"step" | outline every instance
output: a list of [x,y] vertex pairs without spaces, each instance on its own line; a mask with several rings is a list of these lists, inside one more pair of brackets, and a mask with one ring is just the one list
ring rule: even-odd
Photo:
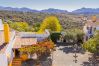
[[12,64],[12,66],[21,66],[23,64]]
[[20,58],[14,58],[12,62],[12,66],[22,66],[21,60],[22,61]]
[[20,61],[18,60],[19,61],[14,60],[11,62],[21,62],[21,59]]
[[22,60],[19,58],[20,59],[16,58],[12,59],[15,60]]
[[12,61],[12,64],[21,64],[21,62],[13,63]]
[[23,66],[21,65],[11,65],[14,66]]

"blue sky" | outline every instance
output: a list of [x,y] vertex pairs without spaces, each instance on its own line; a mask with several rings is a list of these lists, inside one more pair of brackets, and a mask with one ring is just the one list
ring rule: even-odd
[[99,0],[0,0],[0,6],[9,7],[16,7],[20,8],[23,7],[27,7],[33,9],[41,10],[44,9],[53,8],[66,10],[70,11],[84,7],[89,8],[99,8]]

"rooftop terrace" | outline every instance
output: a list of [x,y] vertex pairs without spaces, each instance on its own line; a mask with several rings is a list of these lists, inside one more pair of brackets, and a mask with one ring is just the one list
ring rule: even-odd
[[37,38],[29,38],[25,37],[27,38],[23,37],[25,38],[18,36],[17,37],[16,35],[15,40],[13,47],[14,49],[17,48],[21,48],[22,46],[26,46],[36,44],[37,42]]

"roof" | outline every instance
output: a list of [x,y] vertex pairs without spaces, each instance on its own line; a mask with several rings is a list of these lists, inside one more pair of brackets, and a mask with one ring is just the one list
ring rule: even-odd
[[36,44],[37,43],[37,39],[35,38],[23,38],[19,36],[17,36],[15,37],[15,41],[13,47],[14,48],[21,48],[22,46],[26,46]]
[[91,21],[93,20],[88,20],[86,24],[84,25],[88,26],[92,26],[96,27],[99,26],[99,21],[93,22]]
[[[9,44],[5,44],[4,37],[4,31],[2,30],[0,30],[0,53],[4,53],[8,45]],[[13,31],[10,31],[10,39],[13,35]]]

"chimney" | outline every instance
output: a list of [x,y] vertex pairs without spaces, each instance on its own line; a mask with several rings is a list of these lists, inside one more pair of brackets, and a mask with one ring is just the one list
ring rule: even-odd
[[9,44],[10,37],[9,26],[6,22],[4,25],[4,37],[6,45],[8,42]]

